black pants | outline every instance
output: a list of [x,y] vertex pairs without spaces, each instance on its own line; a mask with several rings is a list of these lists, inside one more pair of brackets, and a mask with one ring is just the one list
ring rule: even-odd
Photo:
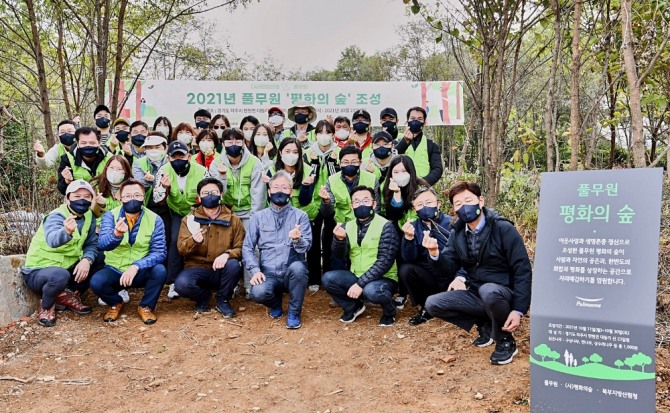
[[419,265],[408,263],[404,263],[399,268],[399,280],[401,284],[410,295],[413,305],[424,307],[428,296],[446,291],[453,278],[449,279],[443,279],[430,272],[423,267]]
[[[169,246],[171,242],[172,238],[172,227],[171,216],[170,211],[167,205],[154,205],[149,205],[149,209],[160,217],[163,222],[164,226],[166,241],[166,245]],[[173,236],[178,237],[178,233]],[[164,264],[167,264],[167,258],[166,261]]]
[[173,284],[175,281],[178,275],[183,269],[184,264],[183,257],[180,255],[177,247],[179,230],[181,225],[181,221],[183,217],[175,212],[171,212],[171,238],[168,244],[167,265],[167,277],[166,284]]
[[312,222],[312,244],[310,249],[307,253],[307,263],[309,275],[308,285],[321,285],[321,275],[331,270],[332,245],[333,231],[335,227],[335,223],[334,218],[325,218],[319,213]]

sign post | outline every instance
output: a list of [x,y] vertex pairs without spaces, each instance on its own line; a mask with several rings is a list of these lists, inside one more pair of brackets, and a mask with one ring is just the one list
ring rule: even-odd
[[662,181],[662,169],[645,168],[609,171],[542,173],[539,216],[531,309],[531,412],[608,412],[655,412],[655,316]]

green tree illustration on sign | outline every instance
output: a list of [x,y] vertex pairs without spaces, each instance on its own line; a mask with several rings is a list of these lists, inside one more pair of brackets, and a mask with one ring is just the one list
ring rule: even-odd
[[[554,353],[548,345],[544,344],[540,344],[534,348],[534,352],[541,357],[543,362],[544,362],[546,357],[549,357]],[[556,358],[558,358],[559,357],[557,352],[557,356]]]
[[589,358],[590,361],[594,363],[600,363],[603,361],[602,357],[598,354],[597,353],[593,353]]
[[620,369],[621,369],[622,365],[623,367],[624,365],[623,361],[619,360],[616,360],[614,363],[614,365]]

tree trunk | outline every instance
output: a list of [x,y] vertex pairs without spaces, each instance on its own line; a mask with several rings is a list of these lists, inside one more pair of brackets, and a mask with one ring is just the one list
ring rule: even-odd
[[64,40],[63,19],[61,10],[56,12],[60,14],[59,15],[57,22],[58,42],[56,51],[59,69],[64,104],[68,119],[72,119],[73,117],[69,96],[67,91],[66,68],[63,54],[64,52],[64,46],[63,48]]
[[555,17],[554,22],[554,33],[555,43],[552,55],[552,62],[549,81],[547,88],[547,98],[544,123],[546,136],[547,171],[551,172],[555,170],[554,155],[555,124],[554,119],[554,94],[555,96],[557,70],[560,62],[562,45],[561,24],[561,11],[557,0],[551,0],[551,7]]
[[573,14],[572,47],[571,82],[571,113],[570,117],[571,155],[570,169],[574,171],[578,169],[580,144],[580,131],[581,127],[580,112],[580,104],[579,85],[581,62],[580,39],[581,9],[582,7],[581,0],[576,0],[574,7]]
[[613,169],[614,165],[616,148],[616,137],[615,114],[615,110],[617,94],[616,94],[611,73],[608,68],[607,76],[607,80],[609,85],[609,113],[610,145],[610,152],[609,169]]
[[121,0],[120,4],[118,20],[116,45],[115,56],[114,79],[112,87],[112,93],[110,105],[110,109],[112,112],[112,117],[116,119],[119,109],[118,104],[119,106],[118,98],[123,66],[123,37],[125,18],[126,7],[129,0]]
[[643,119],[641,107],[641,98],[640,85],[638,79],[637,67],[634,55],[632,25],[632,0],[623,0],[621,6],[622,42],[622,51],[626,75],[628,81],[629,101],[629,107],[631,119],[631,137],[633,161],[634,167],[639,168],[646,166],[645,145],[643,130]]

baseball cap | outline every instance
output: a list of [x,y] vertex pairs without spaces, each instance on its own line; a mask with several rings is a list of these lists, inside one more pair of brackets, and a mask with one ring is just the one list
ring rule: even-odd
[[393,140],[392,136],[388,132],[384,131],[378,131],[373,135],[372,140],[373,143],[381,139],[383,139],[387,141],[388,142],[392,142]]
[[105,111],[111,114],[111,112],[107,106],[103,104],[101,104],[96,107],[94,111],[94,117],[98,113],[102,111]]
[[125,124],[126,126],[130,126],[130,125],[129,121],[125,118],[121,117],[118,117],[114,122],[112,126],[114,127],[118,125],[119,124]]
[[94,198],[95,196],[95,192],[92,186],[86,181],[81,179],[76,179],[78,180],[74,180],[67,186],[66,191],[66,196],[70,194],[71,193],[83,188],[89,191]]
[[179,141],[174,141],[169,144],[168,149],[168,154],[169,156],[173,156],[174,154],[179,153],[188,154],[188,147],[183,143]]
[[[155,134],[146,137],[145,141],[142,145],[142,147],[149,146],[164,144],[168,144],[165,138],[159,135]],[[176,142],[180,143],[181,142],[175,141]]]
[[392,108],[389,107],[384,109],[380,112],[380,119],[387,115],[395,118],[398,119],[398,116],[396,110]]
[[283,110],[279,107],[275,106],[273,107],[271,107],[268,111],[268,115],[272,114],[273,112],[277,112],[281,113],[282,116],[285,116],[285,114]]
[[371,121],[371,118],[370,113],[363,109],[357,109],[353,114],[351,120],[352,118],[352,122],[356,117],[362,116],[368,120],[369,121]]

